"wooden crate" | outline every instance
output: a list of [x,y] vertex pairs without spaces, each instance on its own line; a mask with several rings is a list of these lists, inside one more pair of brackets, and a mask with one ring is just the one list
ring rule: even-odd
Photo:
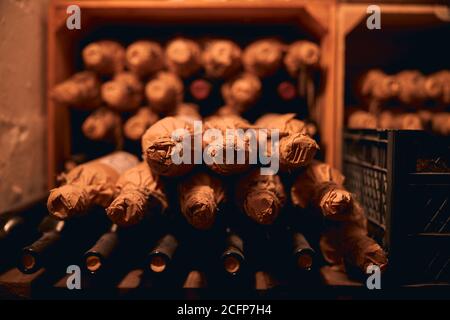
[[405,69],[417,69],[429,73],[442,69],[449,68],[450,48],[445,44],[450,35],[450,10],[445,6],[433,4],[424,5],[414,4],[379,4],[381,11],[381,30],[370,30],[366,28],[367,9],[373,2],[355,4],[341,3],[337,7],[336,46],[336,82],[335,106],[336,124],[335,155],[338,159],[338,166],[342,167],[342,135],[345,118],[345,107],[356,103],[352,85],[358,73],[371,68],[379,68],[389,73],[396,73]]
[[[48,23],[48,88],[52,88],[57,83],[69,77],[76,69],[77,60],[80,54],[79,43],[90,29],[103,24],[112,23],[126,25],[144,22],[163,26],[194,23],[207,26],[218,22],[242,24],[242,29],[251,24],[291,23],[297,26],[320,44],[322,51],[321,65],[325,75],[318,95],[315,119],[320,124],[323,143],[325,147],[326,161],[332,164],[338,164],[337,151],[335,143],[338,129],[334,95],[335,23],[335,9],[334,0],[278,0],[274,1],[254,0],[229,0],[213,1],[209,0],[153,1],[115,1],[111,0],[99,1],[90,0],[78,1],[52,0],[50,5]],[[63,106],[57,105],[48,97],[48,177],[49,187],[54,187],[56,175],[62,170],[64,161],[71,155],[71,122],[69,110]],[[70,30],[66,29],[67,6],[76,3],[81,9],[81,30]]]

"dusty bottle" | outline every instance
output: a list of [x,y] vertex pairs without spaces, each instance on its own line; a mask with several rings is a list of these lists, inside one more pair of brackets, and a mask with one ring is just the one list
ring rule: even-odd
[[118,179],[115,185],[117,195],[106,210],[107,215],[113,222],[122,227],[134,225],[140,222],[146,216],[152,213],[163,212],[168,206],[168,201],[164,191],[163,185],[158,176],[154,175],[146,162],[142,162],[122,173]]
[[23,248],[21,254],[20,259],[17,267],[24,273],[30,274],[35,272],[48,262],[50,255],[59,244],[61,239],[61,232],[64,228],[66,222],[57,220],[49,216],[43,220],[39,226],[41,233],[40,237],[30,245]]
[[[273,129],[278,130],[279,134],[279,157],[280,169],[287,171],[306,166],[311,162],[319,148],[318,144],[307,133],[307,128],[304,122],[295,118],[295,113],[281,114],[270,113],[260,117],[255,123],[256,128],[272,130]],[[268,150],[268,152],[273,153],[273,150]]]
[[302,41],[297,41],[289,45],[287,49],[287,52],[284,58],[284,63],[287,70],[293,77],[297,77],[299,73],[307,68],[317,68],[320,60],[320,48],[315,43],[304,40],[300,40]]
[[279,215],[286,202],[286,195],[284,187],[279,176],[277,175],[261,175],[259,168],[256,168],[241,178],[238,182],[236,189],[235,199],[238,206],[246,215],[256,222],[260,224],[268,225],[273,223]]
[[132,111],[136,110],[141,104],[143,97],[143,85],[135,74],[128,72],[121,72],[116,74],[112,80],[103,84],[101,88],[101,93],[103,101],[112,109],[123,112]]
[[255,75],[261,78],[273,75],[280,68],[283,57],[283,44],[277,40],[273,39],[261,39],[249,44],[245,49],[243,55],[243,64],[246,71]]
[[103,40],[95,42],[88,45],[83,49],[82,54],[83,62],[87,69],[94,71],[102,75],[106,75],[110,76],[115,74],[124,70],[125,64],[125,50],[123,46],[117,42],[109,40]]
[[121,173],[138,164],[138,160],[135,156],[125,152],[115,152],[106,156],[86,163],[78,166],[62,176],[63,184],[59,187],[51,190],[47,203],[48,210],[54,216],[60,219],[65,219],[84,214],[92,207],[96,205],[107,207],[114,198],[116,191],[115,184]]
[[303,234],[299,232],[292,232],[292,254],[295,260],[297,269],[307,271],[311,270],[313,266],[314,262],[315,252],[312,248],[307,240]]
[[126,121],[123,128],[124,134],[128,139],[133,140],[140,140],[145,132],[148,128],[159,120],[158,114],[153,111],[150,107],[146,106],[139,108],[137,112],[131,117]]
[[161,273],[165,271],[169,267],[172,260],[177,250],[179,244],[177,238],[173,234],[169,233],[158,240],[155,246],[151,251],[147,257],[149,270],[155,273]]
[[213,128],[216,132],[212,135],[205,134],[203,137],[203,147],[205,152],[209,155],[210,159],[205,159],[207,166],[215,172],[223,175],[236,174],[244,172],[250,167],[249,158],[249,142],[243,131],[251,126],[246,120],[236,115],[220,116],[215,115],[207,118],[204,124],[204,128],[205,132]]
[[351,113],[348,119],[347,127],[353,129],[373,129],[377,128],[378,124],[378,121],[376,116],[366,111],[359,110]]
[[374,113],[378,112],[380,105],[390,99],[394,98],[399,92],[399,84],[395,76],[391,76],[386,74],[382,71],[378,69],[371,69],[359,77],[357,84],[357,91],[363,102],[367,104],[370,112]]
[[421,106],[426,98],[425,79],[422,73],[416,70],[406,70],[396,74],[395,78],[398,83],[399,87],[398,94],[398,100],[402,103],[406,105],[415,106]]
[[438,113],[437,113],[432,116],[431,121],[432,130],[439,135],[448,136],[450,135],[450,113],[442,112]]
[[437,101],[437,103],[446,106],[450,104],[450,70],[443,70],[438,72],[437,72],[426,77],[425,84],[425,90],[428,98]]
[[208,174],[201,172],[193,174],[182,181],[179,185],[178,195],[181,213],[192,226],[198,229],[204,230],[209,229],[214,225],[219,207],[223,202],[225,198],[225,192],[221,180]]
[[[142,138],[142,148],[143,156],[154,173],[164,176],[180,176],[186,174],[193,169],[194,163],[192,155],[194,143],[194,126],[192,122],[182,117],[165,117],[154,124],[146,131]],[[175,163],[172,156],[176,151],[180,158],[186,153],[191,156],[190,161],[181,161],[184,159],[179,159],[181,163]],[[188,146],[182,141],[189,142]]]
[[337,170],[324,163],[317,161],[313,161],[305,170],[298,175],[291,189],[291,197],[293,205],[305,208],[311,206],[319,210],[324,217],[337,220],[346,219],[346,214],[351,207],[352,203],[352,198],[351,193],[344,189],[343,184],[345,179],[343,175]]
[[95,109],[101,105],[100,86],[100,82],[96,74],[90,71],[84,71],[73,74],[70,78],[55,86],[50,93],[51,98],[57,102],[80,109],[89,110]]
[[223,98],[225,101],[226,105],[235,109],[240,113],[247,111],[248,109],[256,103],[261,93],[262,85],[259,78],[249,73],[243,73],[236,76],[228,81],[222,85],[221,90]]
[[150,105],[155,112],[160,113],[167,114],[173,111],[177,104],[181,103],[183,96],[184,86],[182,81],[173,73],[162,71],[155,75],[155,77],[148,82],[145,87],[145,94]]
[[324,230],[321,236],[320,243],[320,247],[324,257],[328,263],[340,265],[345,263],[350,266],[358,269],[364,274],[366,274],[368,265],[375,265],[380,267],[381,271],[385,270],[388,263],[387,255],[378,243],[367,235],[367,220],[364,215],[363,210],[357,201],[355,201],[348,214],[349,219],[331,226]]
[[166,64],[169,70],[182,78],[187,78],[191,76],[197,72],[201,67],[201,50],[199,45],[195,42],[189,39],[183,38],[178,38],[169,42],[165,50],[165,58]]
[[119,245],[119,227],[115,224],[113,224],[110,229],[99,238],[96,242],[84,255],[86,268],[91,274],[95,274],[103,270],[105,266],[110,260],[116,251]]
[[218,39],[216,40],[212,40],[206,43],[202,56],[202,64],[205,70],[206,77],[215,78],[227,78],[239,71],[241,64],[241,50],[237,44],[229,40],[222,40]]
[[99,141],[107,141],[120,142],[122,138],[122,129],[121,118],[118,113],[107,108],[100,108],[88,116],[85,120],[82,125],[82,131],[85,136],[92,140]]
[[147,77],[163,69],[164,67],[164,53],[162,48],[157,42],[145,40],[140,40],[134,42],[127,47],[126,52],[126,64],[129,70],[137,75],[141,78]]
[[225,247],[221,257],[224,269],[228,274],[234,275],[238,274],[242,269],[243,265],[245,261],[244,246],[244,242],[240,235],[235,232],[228,229],[227,232],[225,242]]
[[175,117],[184,119],[191,122],[194,121],[201,121],[202,117],[199,112],[199,106],[193,103],[179,103],[175,108],[173,112],[171,115]]

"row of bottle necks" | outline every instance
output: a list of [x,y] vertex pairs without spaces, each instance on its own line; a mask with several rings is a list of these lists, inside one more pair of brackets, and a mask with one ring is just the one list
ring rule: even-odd
[[305,235],[289,228],[285,228],[274,231],[257,227],[230,227],[224,224],[206,232],[200,232],[187,226],[162,217],[146,220],[137,226],[129,228],[121,228],[105,220],[101,212],[93,212],[84,216],[66,221],[58,220],[50,216],[45,216],[36,228],[22,218],[16,215],[2,222],[0,238],[0,248],[3,258],[15,258],[16,265],[21,272],[28,274],[34,273],[42,268],[51,269],[66,267],[76,261],[83,270],[93,276],[109,274],[115,270],[129,269],[138,267],[153,275],[169,274],[181,269],[200,270],[212,269],[219,270],[223,275],[237,278],[250,270],[250,265],[257,268],[267,267],[283,272],[287,270],[301,273],[311,271],[315,265],[316,255]]

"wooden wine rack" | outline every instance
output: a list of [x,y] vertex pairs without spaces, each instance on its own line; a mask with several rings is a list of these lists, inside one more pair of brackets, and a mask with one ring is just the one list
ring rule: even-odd
[[[316,40],[320,45],[322,54],[320,64],[324,74],[321,87],[318,91],[316,108],[312,116],[319,123],[326,161],[335,165],[339,163],[339,156],[336,141],[339,127],[337,120],[341,118],[336,114],[334,82],[335,76],[334,64],[335,40],[335,17],[336,9],[334,0],[295,0],[285,1],[281,0],[269,1],[232,0],[222,1],[195,0],[177,1],[115,1],[111,0],[99,1],[92,0],[78,1],[53,0],[50,5],[48,23],[48,88],[52,88],[57,83],[69,77],[76,69],[76,59],[80,52],[77,46],[89,30],[105,24],[127,25],[141,23],[162,26],[182,24],[193,24],[206,26],[219,23],[239,23],[244,27],[251,24],[266,25],[288,23],[293,24]],[[65,107],[57,104],[47,97],[48,121],[48,182],[51,189],[55,184],[57,174],[62,171],[64,162],[71,156],[71,126],[70,111]],[[77,4],[81,10],[81,30],[70,30],[66,28],[67,6]]]

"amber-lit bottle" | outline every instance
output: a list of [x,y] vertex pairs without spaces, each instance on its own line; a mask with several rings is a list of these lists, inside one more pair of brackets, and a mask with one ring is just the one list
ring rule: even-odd
[[166,234],[158,240],[155,246],[151,251],[148,256],[148,270],[154,273],[161,273],[165,271],[169,268],[175,254],[179,245],[178,240],[172,233]]
[[224,269],[227,273],[231,275],[235,275],[239,273],[242,269],[245,262],[244,247],[244,242],[241,236],[235,232],[227,229],[225,241],[225,248],[222,254],[221,259]]

